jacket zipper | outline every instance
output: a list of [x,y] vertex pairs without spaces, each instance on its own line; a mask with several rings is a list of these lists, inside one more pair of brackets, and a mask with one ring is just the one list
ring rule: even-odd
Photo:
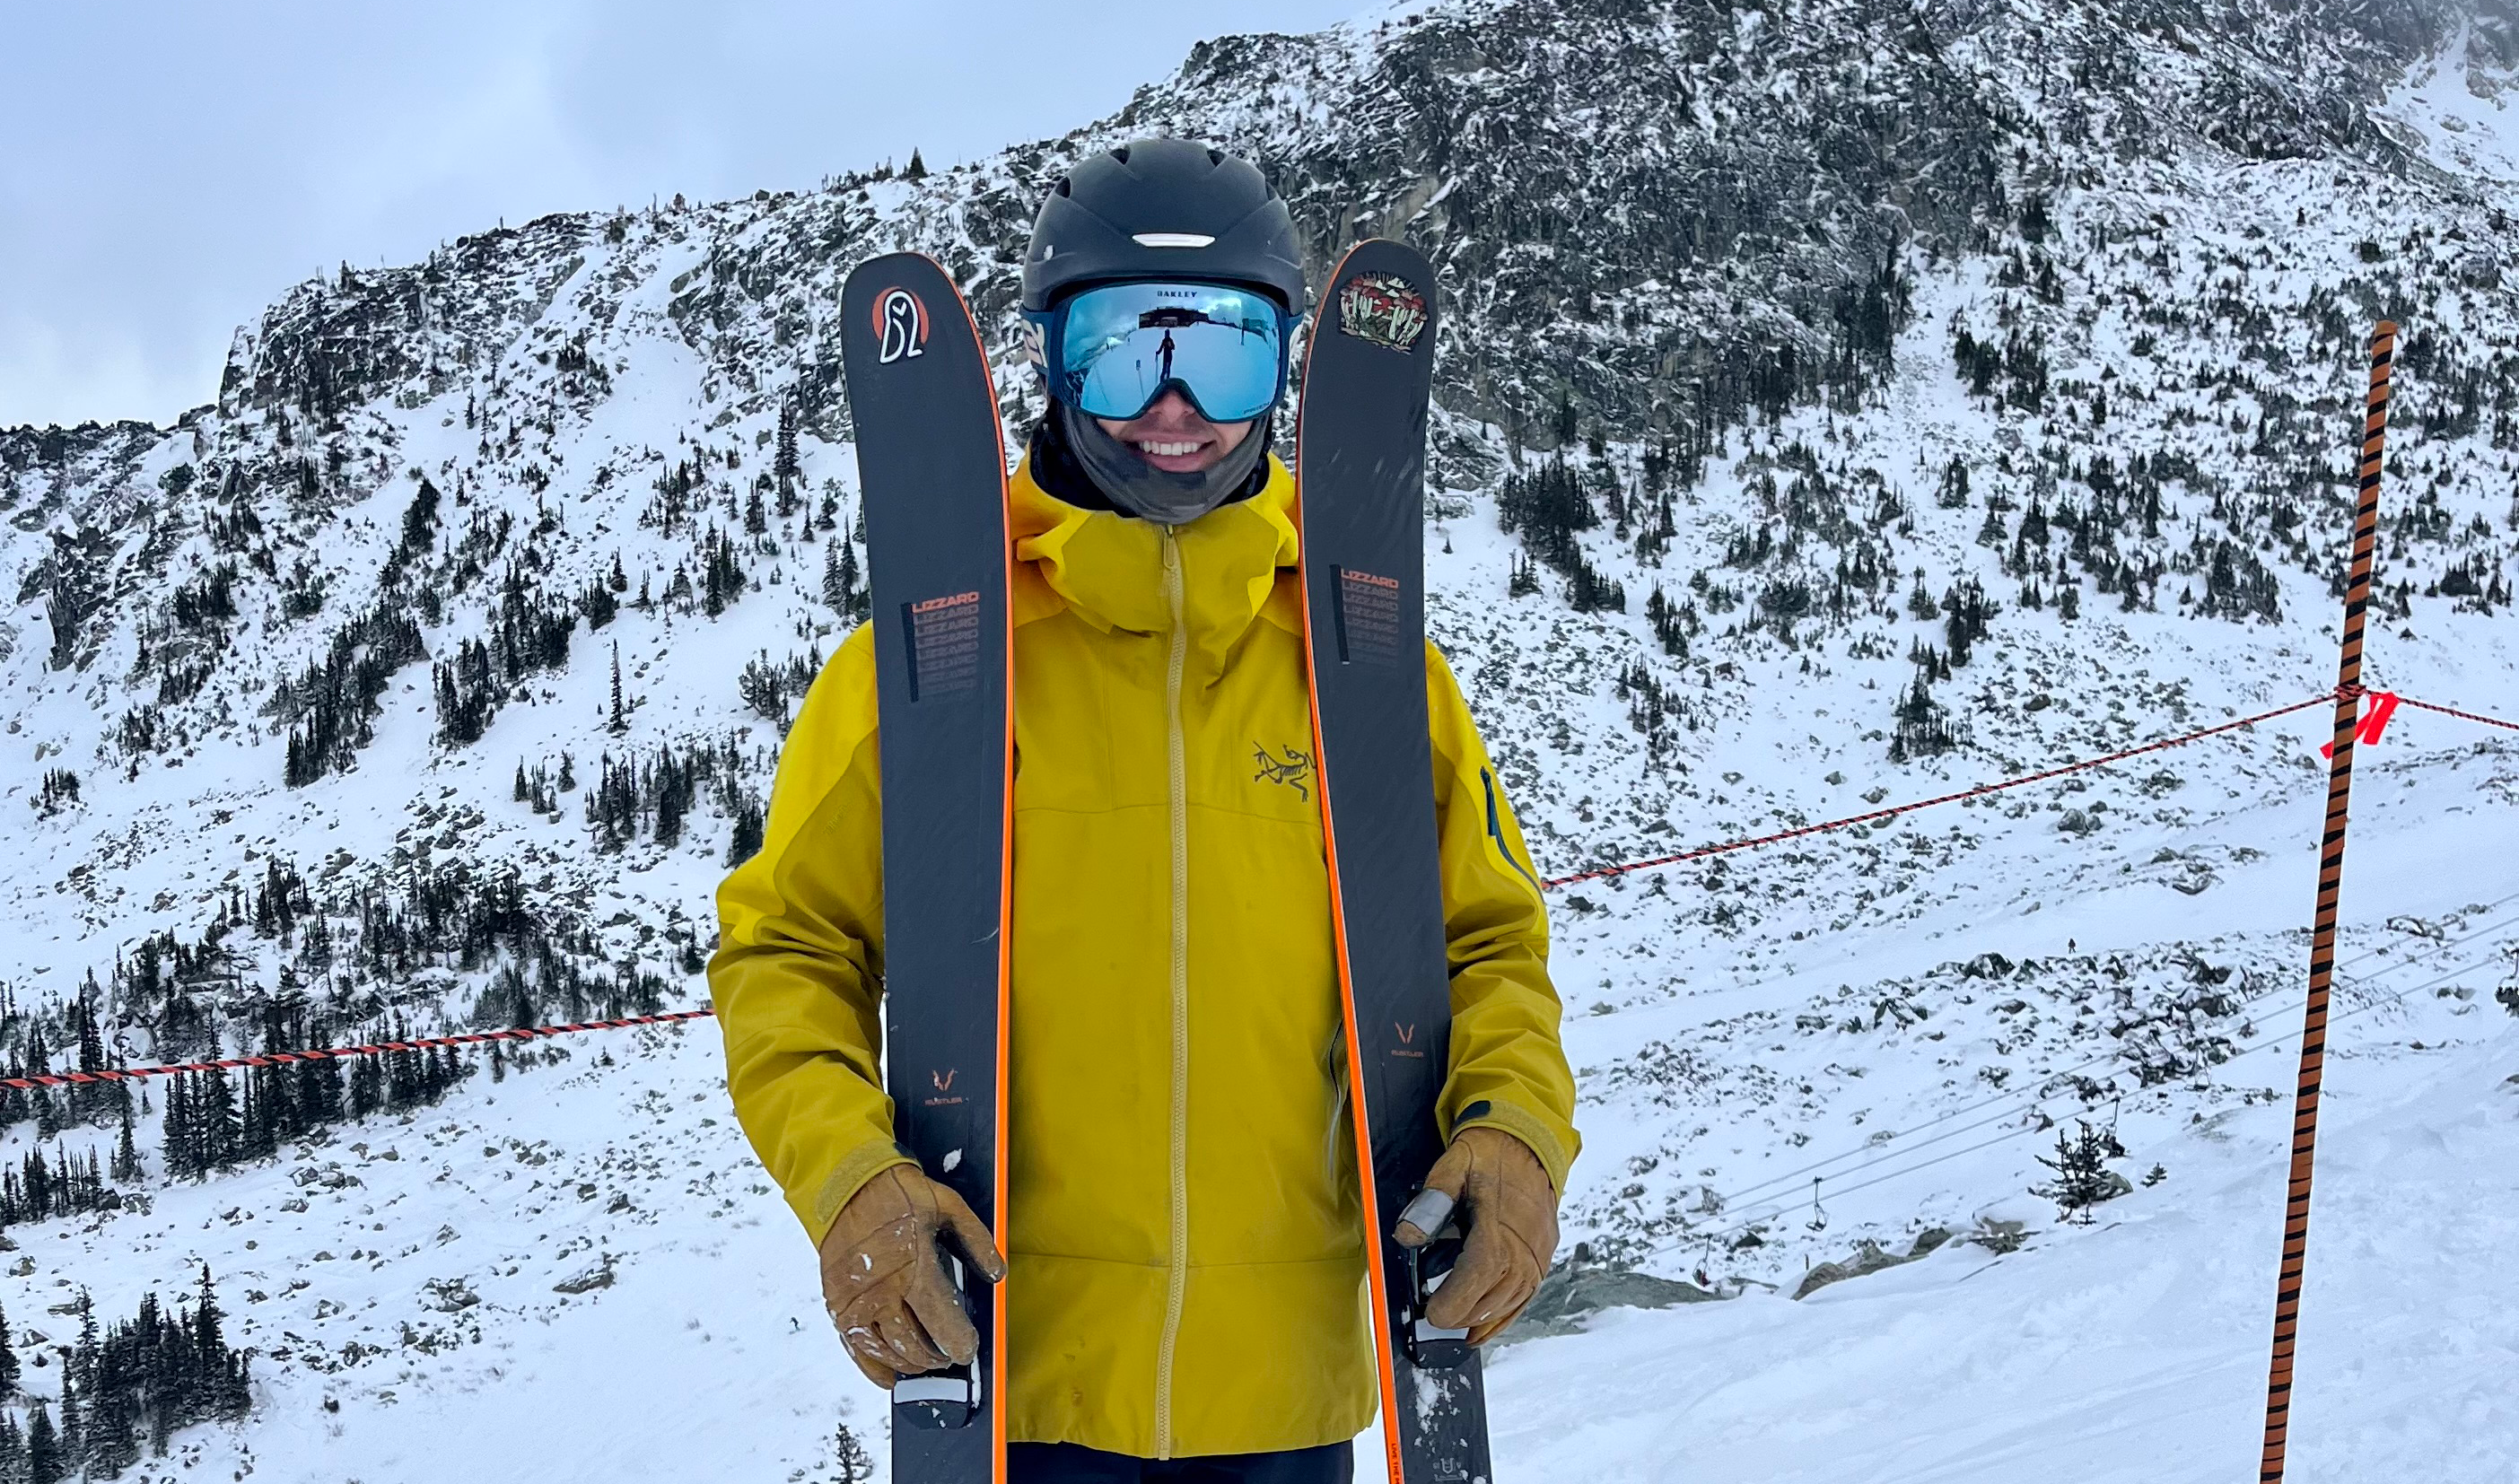
[[1164,586],[1171,622],[1167,677],[1170,845],[1171,860],[1171,1065],[1170,1233],[1171,1239],[1169,1288],[1157,1377],[1155,1458],[1168,1461],[1171,1456],[1171,1388],[1177,1337],[1185,1301],[1188,1248],[1187,1165],[1188,991],[1188,908],[1185,742],[1181,703],[1188,639],[1185,618],[1184,578],[1176,535],[1168,525],[1163,530]]
[[1510,849],[1502,832],[1497,792],[1491,770],[1481,766],[1480,779],[1484,794],[1487,832],[1501,855],[1537,893],[1541,887],[1534,874]]

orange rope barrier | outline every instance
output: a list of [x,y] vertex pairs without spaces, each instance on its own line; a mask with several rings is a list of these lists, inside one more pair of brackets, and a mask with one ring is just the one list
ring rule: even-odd
[[180,1065],[163,1065],[0,1079],[0,1087],[23,1090],[45,1087],[103,1083],[228,1069],[279,1066],[498,1042],[524,1041],[569,1033],[684,1022],[713,1016],[713,1008],[615,1019],[349,1046],[278,1052]]
[[2330,695],[2322,694],[2291,704],[2171,738],[1977,787],[1833,820],[1649,859],[1609,866],[1544,881],[1542,885],[1550,889],[1681,863],[1883,820],[1963,800],[1986,796],[2159,752],[2230,731],[2262,723],[2326,702]]

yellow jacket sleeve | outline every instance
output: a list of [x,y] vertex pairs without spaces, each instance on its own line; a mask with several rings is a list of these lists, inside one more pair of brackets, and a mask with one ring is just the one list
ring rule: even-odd
[[1464,1127],[1491,1125],[1530,1146],[1561,1195],[1580,1142],[1572,1123],[1576,1089],[1560,1041],[1561,1004],[1547,974],[1547,923],[1540,889],[1522,837],[1453,675],[1430,643],[1427,667],[1442,889],[1451,980],[1450,1067],[1437,1113],[1447,1139]]
[[729,873],[717,894],[722,935],[707,975],[724,1036],[729,1094],[748,1140],[818,1246],[846,1200],[879,1170],[909,1161],[893,1141],[892,1109],[881,1080],[882,874],[876,700],[871,631],[862,626],[845,641],[813,685],[781,750],[761,851]]

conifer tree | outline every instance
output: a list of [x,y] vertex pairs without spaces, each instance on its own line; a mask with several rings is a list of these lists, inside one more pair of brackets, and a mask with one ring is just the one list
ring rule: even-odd
[[212,1169],[223,1168],[235,1162],[241,1132],[234,1092],[224,1070],[215,1069],[195,1075],[200,1079],[193,1130],[199,1142],[199,1159],[203,1175]]
[[2055,1158],[2039,1157],[2039,1161],[2056,1172],[2056,1178],[2034,1192],[2056,1201],[2063,1216],[2091,1223],[2096,1205],[2124,1193],[2131,1186],[2105,1166],[2107,1158],[2124,1157],[2125,1151],[2112,1133],[2077,1119],[2078,1133],[2069,1137],[2058,1129]]
[[843,543],[839,558],[843,602],[839,608],[842,618],[862,623],[867,615],[871,599],[870,585],[863,581],[854,543]]
[[26,1436],[26,1478],[29,1484],[59,1484],[65,1472],[59,1440],[50,1412],[45,1403],[39,1399],[32,1409]]
[[862,1484],[874,1478],[875,1465],[868,1451],[846,1423],[842,1422],[838,1426],[835,1442],[835,1484]]
[[[96,1009],[101,992],[91,969],[86,976],[81,989],[72,1006],[80,1072],[92,1075],[105,1069],[106,1058]],[[103,1092],[104,1087],[94,1087],[95,1092]]]
[[61,1378],[57,1448],[65,1478],[73,1475],[84,1456],[84,1422],[79,1388],[71,1366],[66,1365]]
[[735,812],[727,862],[729,867],[739,865],[759,852],[764,843],[765,816],[759,800],[747,793],[740,799]]
[[97,1393],[91,1407],[84,1451],[87,1477],[111,1479],[138,1462],[141,1456],[135,1425],[136,1397],[131,1389],[119,1386]]
[[[16,1395],[20,1384],[20,1362],[8,1337],[8,1326],[4,1311],[0,1311],[0,1400]],[[10,1477],[5,1467],[0,1467],[0,1478]]]
[[140,1159],[136,1146],[133,1113],[127,1099],[121,1110],[118,1137],[110,1168],[111,1177],[115,1182],[126,1184],[139,1182],[142,1174]]
[[82,1391],[94,1390],[98,1331],[91,1293],[81,1288],[76,1301],[80,1328],[71,1358],[66,1366],[62,1425],[66,1437],[72,1431],[69,1382],[75,1380]]
[[626,732],[627,726],[623,693],[619,648],[617,639],[612,646],[608,730],[616,735]]
[[796,490],[799,474],[799,456],[797,444],[798,418],[796,403],[792,400],[781,405],[773,462],[773,475],[777,490],[776,515],[783,521],[793,514],[799,502]]
[[177,1076],[168,1084],[162,1117],[162,1147],[167,1178],[197,1174],[199,1168],[191,1128],[191,1100],[186,1076]]
[[223,1359],[228,1353],[223,1331],[223,1312],[216,1303],[211,1269],[204,1263],[199,1271],[198,1300],[192,1323],[193,1340],[199,1355],[206,1364]]

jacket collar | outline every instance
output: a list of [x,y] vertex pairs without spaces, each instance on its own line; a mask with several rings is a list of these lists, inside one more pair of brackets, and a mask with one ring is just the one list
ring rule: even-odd
[[[1163,528],[1113,510],[1087,510],[1051,497],[1034,477],[1029,457],[1008,481],[1009,518],[1018,567],[1015,621],[1022,624],[1064,608],[1100,630],[1151,634],[1169,633],[1172,624],[1163,583]],[[1263,489],[1175,529],[1183,578],[1184,612],[1193,645],[1211,670],[1219,669],[1231,648],[1272,603],[1279,571],[1296,567],[1299,550],[1293,476],[1272,453]],[[1297,615],[1271,612],[1280,623]]]

